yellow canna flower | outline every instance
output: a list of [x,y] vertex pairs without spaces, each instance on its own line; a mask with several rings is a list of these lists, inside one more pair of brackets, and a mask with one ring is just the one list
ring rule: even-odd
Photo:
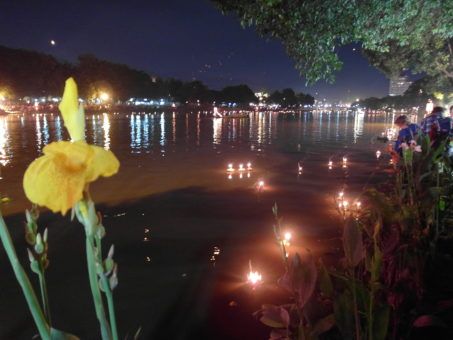
[[60,212],[64,215],[70,209],[83,197],[83,190],[87,184],[96,180],[99,176],[108,177],[114,175],[119,170],[119,161],[112,152],[96,146],[90,145],[83,141],[73,142],[62,141],[58,142],[54,142],[44,147],[44,155],[34,160],[26,170],[23,181],[23,185],[27,198],[32,202],[39,205],[47,207],[54,212]]
[[85,140],[85,118],[83,106],[81,103],[79,106],[78,97],[78,92],[77,85],[72,77],[66,80],[65,85],[64,93],[61,101],[59,105],[59,109],[63,117],[64,122],[67,129],[71,137],[72,141]]

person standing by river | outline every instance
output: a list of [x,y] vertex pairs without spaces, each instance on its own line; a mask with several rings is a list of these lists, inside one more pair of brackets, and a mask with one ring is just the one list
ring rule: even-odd
[[421,123],[421,132],[424,134],[429,136],[431,141],[432,142],[436,141],[441,131],[441,127],[440,124],[443,117],[444,108],[440,107],[441,106],[437,106],[433,108],[432,112],[423,119]]
[[399,129],[398,136],[393,146],[393,151],[401,155],[402,151],[401,144],[405,143],[409,144],[411,140],[415,140],[416,139],[420,129],[418,125],[413,123],[410,123],[406,115],[401,115],[396,118],[394,123]]

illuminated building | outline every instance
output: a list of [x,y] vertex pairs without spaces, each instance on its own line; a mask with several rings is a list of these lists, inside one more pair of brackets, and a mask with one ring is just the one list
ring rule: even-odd
[[407,89],[408,89],[412,82],[408,80],[409,79],[405,76],[398,76],[400,77],[395,77],[391,79],[390,78],[389,89],[389,96],[399,96],[404,94]]

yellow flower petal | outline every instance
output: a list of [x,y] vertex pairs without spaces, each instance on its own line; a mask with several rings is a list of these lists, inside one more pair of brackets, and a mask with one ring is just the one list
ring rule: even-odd
[[84,112],[83,105],[79,105],[78,98],[78,92],[77,85],[73,78],[68,78],[65,84],[65,88],[62,100],[59,105],[59,109],[63,117],[64,122],[67,129],[73,141],[85,140],[85,117]]
[[89,165],[87,170],[86,181],[89,182],[95,181],[99,176],[109,177],[117,173],[119,169],[119,162],[115,155],[110,151],[100,147],[90,145],[93,151],[94,155],[92,161]]
[[50,156],[45,155],[34,160],[27,169],[24,175],[23,184],[26,196],[32,202],[41,206],[45,206],[54,212],[60,212],[64,215],[77,202],[82,198],[85,183],[83,171],[70,171],[70,176],[64,164],[57,160],[58,157]]
[[108,177],[116,173],[119,168],[119,161],[112,152],[99,147],[90,145],[83,141],[73,142],[62,141],[52,143],[44,147],[44,155],[32,162],[26,171],[24,177],[23,184],[26,195],[30,201],[36,204],[47,207],[55,212],[60,212],[64,214],[82,198],[84,187],[89,183],[95,180],[100,176]]

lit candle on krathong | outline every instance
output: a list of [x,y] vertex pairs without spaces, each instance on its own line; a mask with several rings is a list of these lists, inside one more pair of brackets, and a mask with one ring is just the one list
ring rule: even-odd
[[381,151],[379,150],[377,150],[376,153],[376,158],[379,159],[381,155]]
[[249,272],[247,276],[247,280],[250,285],[254,288],[255,288],[262,283],[262,276],[258,271],[254,271],[252,267],[251,261],[249,261]]
[[287,247],[290,246],[290,242],[292,238],[292,236],[291,232],[288,231],[284,233],[282,241],[283,245]]
[[227,171],[232,172],[234,171],[233,163],[229,163],[227,169]]
[[347,161],[348,161],[347,157],[343,157],[342,159],[343,161],[342,168],[347,168]]
[[265,182],[263,181],[265,180],[259,180],[257,183],[257,187],[258,191],[260,191],[264,189]]

